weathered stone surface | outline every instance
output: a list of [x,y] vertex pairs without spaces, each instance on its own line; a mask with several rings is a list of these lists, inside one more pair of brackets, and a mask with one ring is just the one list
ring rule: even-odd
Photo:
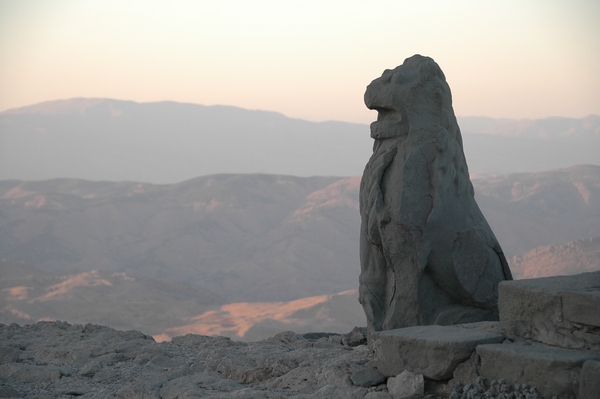
[[386,331],[378,332],[373,335],[373,344],[375,364],[379,371],[386,376],[395,376],[406,370],[421,374],[430,379],[439,380],[451,378],[455,367],[470,358],[477,345],[491,343],[498,343],[504,341],[504,335],[475,328],[464,328],[460,326],[444,326],[432,325],[430,326],[418,326]]
[[555,395],[562,399],[576,397],[579,390],[579,380],[583,364],[589,360],[600,360],[600,354],[587,351],[568,350],[540,344],[522,344],[516,343],[506,344],[490,344],[477,346],[476,351],[481,360],[479,371],[480,375],[491,381],[503,379],[510,384],[527,384],[535,386],[541,395],[547,398],[551,398]]
[[351,347],[342,344],[342,336],[328,334],[318,339],[306,339],[292,332],[284,332],[266,340],[252,343],[236,342],[224,337],[212,337],[189,335],[174,338],[171,342],[156,343],[152,338],[135,331],[123,332],[96,325],[72,325],[60,322],[44,322],[25,326],[0,324],[0,348],[9,347],[19,348],[18,357],[11,351],[6,351],[5,364],[0,364],[0,396],[42,398],[66,396],[80,396],[91,399],[116,398],[128,399],[147,398],[179,399],[200,397],[213,398],[293,398],[297,399],[322,398],[363,398],[372,389],[353,385],[349,377],[366,368],[366,364],[372,361],[372,355],[365,345]]
[[5,386],[0,386],[0,398],[17,398],[24,397],[24,393],[18,391],[11,387]]
[[367,107],[378,111],[377,121],[371,124],[371,135],[375,140],[374,151],[365,168],[360,189],[361,234],[360,243],[361,272],[360,279],[360,300],[367,316],[369,333],[423,324],[455,324],[497,319],[498,282],[512,278],[503,251],[476,203],[463,150],[462,139],[452,107],[450,89],[440,68],[431,58],[415,55],[393,70],[387,70],[367,87],[364,100]]
[[23,383],[42,383],[56,381],[61,378],[61,373],[59,369],[55,367],[51,367],[16,363],[0,365],[0,375],[4,375],[13,380]]
[[507,334],[565,348],[584,349],[600,351],[600,271],[576,275],[551,277],[505,282],[500,283],[500,298],[499,306],[501,323]]
[[[16,347],[20,352],[15,361],[0,365],[0,397],[17,397],[38,398],[75,396],[90,399],[119,398],[124,399],[151,398],[176,399],[203,397],[210,398],[270,398],[317,399],[324,398],[391,399],[387,384],[365,387],[354,385],[359,378],[371,373],[362,370],[373,369],[376,362],[365,344],[354,347],[342,344],[342,335],[315,335],[316,339],[308,339],[292,332],[285,332],[263,341],[247,343],[233,341],[227,338],[190,335],[174,338],[172,342],[157,343],[139,332],[123,332],[96,325],[71,325],[59,322],[44,322],[26,326],[0,324],[0,347]],[[489,348],[501,347],[503,354],[493,353],[486,358],[500,362],[508,371],[500,368],[499,377],[508,379],[515,375],[509,372],[515,367],[524,367],[526,371],[514,372],[520,376],[534,375],[539,379],[527,378],[527,384],[544,387],[548,380],[560,382],[569,379],[570,391],[579,389],[579,394],[595,392],[597,381],[600,354],[551,348],[549,353],[523,362],[505,353],[513,344],[479,345],[478,353]],[[531,386],[500,383],[489,371],[497,372],[500,366],[488,363],[485,368],[480,365],[481,354],[474,354],[455,369],[454,377],[463,376],[462,398],[475,391],[499,399],[501,392],[519,392],[533,399],[542,397],[533,395]],[[480,332],[495,334],[498,324],[485,322],[454,326],[421,326],[412,328],[461,329],[470,334]],[[425,398],[447,397],[450,392],[446,380],[436,381],[427,379],[424,384]],[[441,350],[435,358],[439,361],[449,355]],[[520,345],[526,348],[536,346],[549,349],[541,345]],[[490,383],[476,385],[484,380],[485,375]]]
[[501,342],[505,339],[503,335],[470,326],[466,328],[459,326],[434,326],[418,326],[378,332],[373,335],[373,348],[375,355],[375,364],[380,372],[388,377],[397,375],[406,370],[422,374],[428,378],[436,380],[450,378],[457,365],[468,359],[475,350],[476,345]]
[[578,399],[597,399],[600,395],[600,361],[588,360],[583,365],[581,373],[580,378],[579,394]]
[[422,374],[416,374],[406,370],[397,376],[389,378],[387,384],[389,394],[391,395],[393,399],[404,399],[416,396],[422,396],[424,393],[424,379]]

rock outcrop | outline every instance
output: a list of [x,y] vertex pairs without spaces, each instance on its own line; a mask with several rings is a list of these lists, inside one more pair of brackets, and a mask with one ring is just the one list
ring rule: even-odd
[[461,135],[452,107],[450,89],[440,68],[431,58],[415,55],[393,70],[387,70],[367,87],[364,100],[367,108],[379,111],[377,121],[371,124],[371,137],[375,140],[373,154],[365,168],[360,190],[361,233],[360,248],[361,263],[360,300],[367,316],[369,333],[410,326],[436,324],[446,325],[498,319],[498,282],[512,278],[507,262],[499,244],[475,201],[464,154]]
[[284,332],[263,341],[248,343],[233,341],[228,338],[191,335],[176,337],[170,342],[156,343],[151,337],[136,331],[125,332],[98,325],[73,325],[63,322],[40,322],[32,325],[0,325],[0,398],[13,397],[38,398],[62,397],[139,399],[146,398],[292,398],[303,399],[316,398],[364,398],[368,393],[386,391],[385,379],[369,364],[373,357],[364,344],[353,346],[353,339],[362,329],[346,335],[324,334],[311,334],[306,337],[292,332]]

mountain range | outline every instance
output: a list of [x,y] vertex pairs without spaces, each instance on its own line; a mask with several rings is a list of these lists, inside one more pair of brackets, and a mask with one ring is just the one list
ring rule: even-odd
[[[60,178],[77,178],[96,181],[131,181],[161,184],[181,182],[192,178],[219,173],[260,173],[299,176],[356,176],[361,174],[371,152],[372,142],[367,125],[332,121],[318,123],[289,118],[279,113],[222,106],[214,106],[169,102],[141,103],[109,99],[74,98],[47,102],[0,113],[0,179],[41,180]],[[567,167],[580,164],[600,164],[600,116],[590,115],[584,118],[549,118],[537,120],[496,119],[477,117],[459,117],[467,160],[471,173],[501,173],[536,172]]]
[[[191,332],[257,340],[283,330],[348,332],[353,326],[364,324],[364,314],[357,301],[359,216],[358,201],[359,177],[372,151],[368,125],[330,121],[319,123],[290,118],[274,112],[170,102],[143,103],[105,99],[79,98],[47,102],[0,113],[0,323],[27,323],[45,319],[100,323],[122,329],[138,329],[162,339]],[[459,117],[467,160],[479,204],[506,253],[516,278],[575,273],[600,269],[600,116],[590,115],[584,118],[553,118],[525,120]]]
[[[83,322],[91,321],[125,329],[134,328],[165,338],[188,332],[211,333],[257,339],[281,330],[342,332],[364,323],[364,315],[357,301],[358,261],[358,193],[360,177],[303,177],[257,174],[222,174],[201,177],[174,184],[161,185],[132,182],[96,182],[74,179],[59,179],[35,182],[12,180],[0,181],[0,235],[1,271],[0,322],[26,322],[46,318]],[[517,278],[543,274],[566,274],[600,269],[599,246],[600,228],[600,166],[584,165],[544,172],[484,176],[473,178],[477,201],[507,255]],[[557,260],[562,252],[579,264],[559,262],[552,266],[542,258],[532,267],[530,253],[546,254],[550,246]]]

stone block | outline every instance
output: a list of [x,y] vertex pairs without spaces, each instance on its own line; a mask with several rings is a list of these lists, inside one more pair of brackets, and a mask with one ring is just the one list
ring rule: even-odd
[[555,395],[559,398],[574,398],[578,394],[580,374],[584,363],[589,360],[600,360],[600,354],[588,351],[570,350],[539,344],[507,343],[503,344],[489,344],[477,346],[476,352],[480,358],[479,374],[489,381],[503,379],[510,384],[526,384],[535,386],[541,395],[547,398],[551,398]]
[[578,399],[597,399],[600,395],[600,361],[588,360],[583,365],[580,377],[580,382]]
[[564,348],[600,351],[600,292],[600,271],[570,276],[558,276],[534,279],[500,282],[499,287],[499,309],[501,323],[504,331],[509,335],[532,340]]
[[376,367],[384,375],[389,377],[398,375],[405,370],[421,374],[430,379],[438,380],[450,378],[456,366],[470,358],[477,345],[502,342],[505,338],[501,334],[470,326],[466,328],[459,326],[446,326],[432,325],[430,326],[418,326],[379,332],[375,333],[373,337],[374,358]]

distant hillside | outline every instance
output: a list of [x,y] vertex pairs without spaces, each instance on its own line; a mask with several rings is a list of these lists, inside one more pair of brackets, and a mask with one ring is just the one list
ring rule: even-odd
[[[47,102],[0,113],[0,179],[41,180],[60,178],[76,178],[98,181],[133,181],[155,183],[175,183],[196,177],[218,173],[262,173],[301,176],[355,176],[361,174],[372,151],[372,142],[367,125],[331,121],[319,123],[290,118],[274,112],[251,110],[225,106],[209,106],[170,102],[140,103],[107,99],[77,98]],[[512,120],[468,117],[459,118],[469,170],[476,173],[507,173],[540,171],[567,167],[578,164],[600,164],[600,117],[592,115],[582,119],[552,118],[537,120]]]
[[533,278],[560,275],[568,275],[600,270],[600,237],[592,237],[563,244],[559,244],[539,247],[520,256],[513,257],[511,261],[511,267],[516,278]]
[[558,170],[536,173],[501,175],[473,180],[477,200],[508,257],[523,254],[537,247],[568,242],[600,235],[600,166],[585,165]]
[[190,317],[181,324],[165,329],[163,333],[156,336],[158,340],[166,339],[187,334],[222,335],[248,341],[255,341],[269,337],[275,332],[288,331],[293,331],[297,333],[320,332],[335,332],[339,333],[348,332],[357,326],[363,326],[366,321],[365,313],[358,301],[358,290],[350,290],[332,295],[323,295],[298,299],[293,301],[256,303],[249,302],[228,304]]
[[[170,185],[158,185],[128,182],[115,183],[62,179],[38,182],[0,181],[0,252],[5,259],[24,262],[48,273],[73,274],[96,270],[159,278],[173,278],[219,294],[226,302],[291,300],[312,295],[332,294],[355,288],[359,271],[358,252],[359,217],[358,210],[358,193],[360,178],[313,177],[307,178],[272,175],[212,175]],[[506,175],[474,179],[477,200],[508,257],[518,256],[538,247],[568,242],[600,235],[600,166],[579,166],[550,172]]]
[[358,325],[364,325],[365,315],[359,303],[357,290],[346,291],[338,294],[322,295],[288,301],[270,302],[243,302],[225,303],[222,297],[208,290],[194,288],[194,284],[189,284],[168,278],[156,279],[139,275],[135,277],[120,272],[93,271],[64,275],[50,274],[23,263],[0,260],[0,273],[3,277],[0,281],[0,322],[6,324],[14,323],[27,324],[43,320],[67,320],[73,323],[101,323],[125,330],[134,329],[142,330],[160,340],[168,340],[172,337],[189,333],[208,335],[221,335],[248,341],[254,341],[266,338],[278,332],[292,330],[298,333],[321,331],[345,333]]
[[268,175],[212,175],[172,185],[96,182],[66,179],[38,182],[0,181],[0,252],[5,259],[23,261],[32,266],[51,273],[74,274],[95,270],[161,279],[168,278],[191,283],[197,288],[218,293],[228,301],[265,301],[288,300],[314,295],[331,294],[355,288],[358,269],[358,178],[304,178]]
[[[252,174],[244,175],[210,175],[167,186],[129,182],[93,182],[68,178],[38,182],[0,181],[0,322],[27,323],[47,318],[80,323],[96,322],[124,329],[135,328],[154,334],[176,335],[183,332],[214,333],[232,336],[241,334],[257,339],[282,330],[327,329],[342,332],[365,322],[355,294],[359,276],[358,242],[359,226],[358,201],[359,177],[300,177]],[[545,172],[481,177],[474,179],[477,200],[509,259],[516,276],[550,274],[568,274],[584,270],[600,270],[595,250],[588,250],[585,239],[600,236],[600,167],[587,165]],[[549,261],[552,251],[560,255]]]
[[134,278],[124,273],[92,270],[73,274],[59,275],[34,268],[24,262],[13,262],[6,260],[0,260],[0,305],[0,322],[7,324],[14,323],[31,323],[46,319],[55,320],[69,320],[73,322],[86,323],[92,320],[122,329],[138,328],[153,334],[161,332],[168,327],[181,324],[186,317],[220,306],[225,301],[218,294],[205,289],[200,290],[191,285],[171,279],[156,279],[140,275]]
[[574,118],[552,117],[537,120],[521,119],[523,120],[480,117],[463,117],[459,118],[459,123],[463,134],[497,135],[507,137],[517,137],[529,139],[540,139],[561,140],[567,138],[585,138],[600,137],[600,116],[596,115],[589,115],[580,119]]

